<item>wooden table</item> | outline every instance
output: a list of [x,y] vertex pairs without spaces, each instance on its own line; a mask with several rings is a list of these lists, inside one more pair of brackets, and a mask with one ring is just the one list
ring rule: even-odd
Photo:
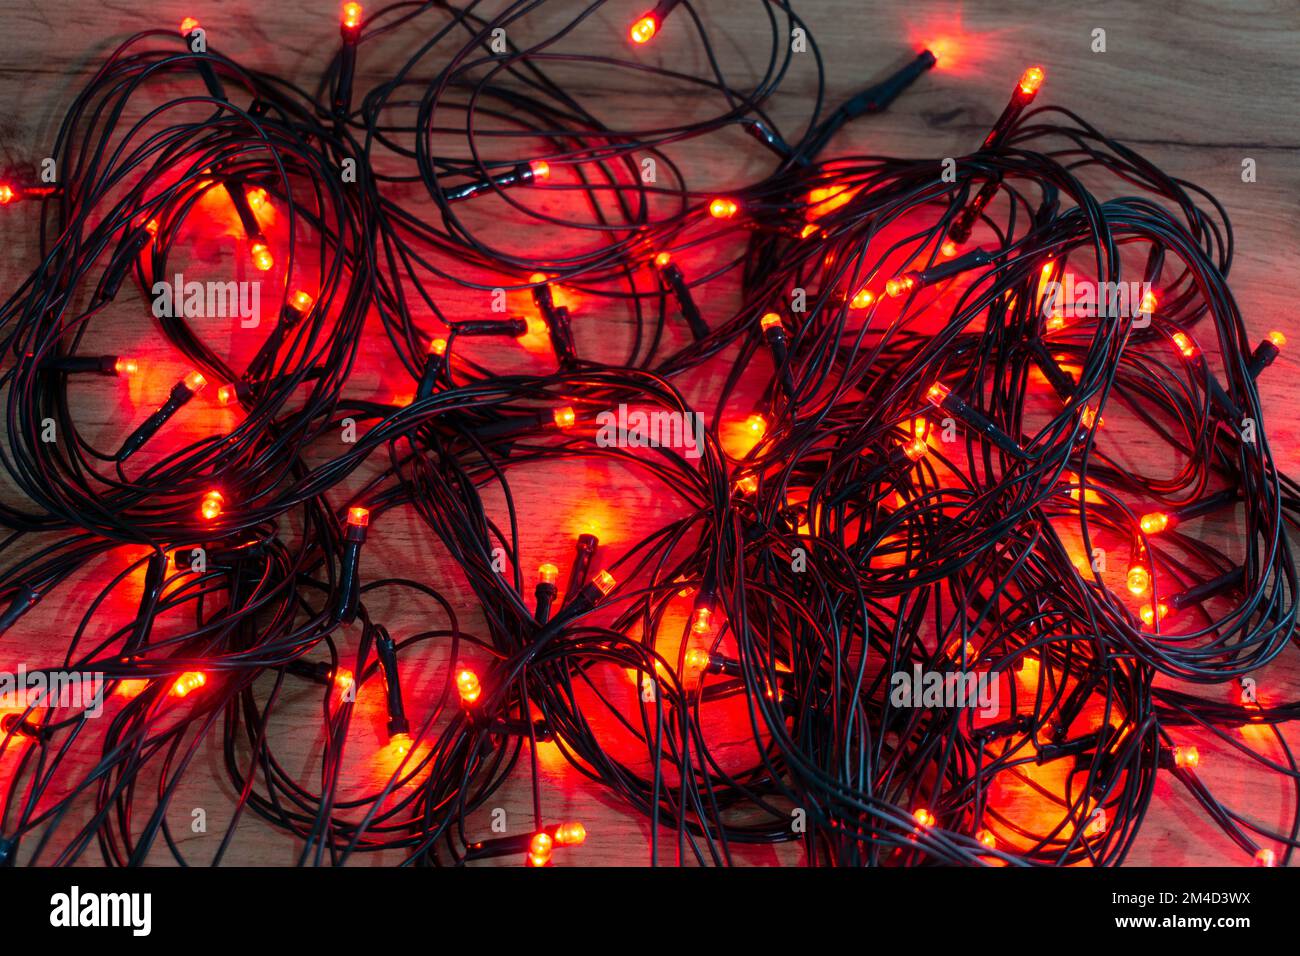
[[[859,0],[811,0],[797,5],[823,52],[832,102],[894,69],[927,44],[940,63],[885,114],[852,124],[833,151],[942,157],[969,152],[989,128],[1024,65],[1041,62],[1049,76],[1042,99],[1069,107],[1173,173],[1207,187],[1226,205],[1237,231],[1232,285],[1254,336],[1277,327],[1300,339],[1292,311],[1300,290],[1292,254],[1300,245],[1300,7],[1283,0],[1225,3],[1206,0],[1050,5],[1022,0],[864,4]],[[0,53],[0,168],[46,157],[63,110],[107,51],[136,29],[174,29],[185,14],[203,21],[213,47],[249,66],[280,72],[310,87],[337,43],[336,5],[142,0],[0,2],[5,37]],[[594,525],[610,560],[664,517],[649,486],[635,474],[604,466],[549,467],[518,476],[515,488],[525,516],[523,554],[526,577],[544,559],[566,566],[575,534]],[[185,362],[152,327],[143,299],[120,296],[105,350],[133,352],[149,370],[129,385],[98,384],[86,392],[80,418],[85,434],[106,444],[186,370]],[[556,857],[561,865],[646,863],[648,823],[568,769],[554,750],[539,756],[548,819],[580,819],[590,832],[586,844]],[[1250,861],[1211,826],[1184,792],[1162,779],[1130,864],[1244,864]],[[465,608],[469,590],[415,523],[394,518],[377,527],[365,554],[366,574],[420,572]],[[214,756],[194,767],[168,815],[192,861],[205,861],[224,825],[232,796]],[[1201,738],[1204,777],[1225,802],[1281,829],[1295,794]],[[719,38],[719,59],[734,78],[765,59],[769,32],[756,4],[701,1],[700,14]],[[578,71],[571,79],[589,102],[635,126],[698,104],[642,88],[628,75],[596,85]],[[1293,416],[1295,357],[1287,351],[1261,380],[1270,437],[1280,467],[1294,473],[1300,465],[1300,427]],[[720,137],[689,143],[684,153],[697,189],[746,182],[769,164],[743,140]],[[48,601],[2,640],[9,654],[20,641],[33,661],[57,650],[82,608]],[[293,732],[293,713],[315,726],[317,698],[306,690],[282,710],[275,732],[277,755],[311,781],[320,741]],[[0,210],[9,251],[0,262],[0,285],[7,293],[35,264],[36,228],[30,205]],[[295,843],[246,815],[227,862],[282,865],[295,860]],[[583,310],[580,303],[575,320],[584,355],[621,356],[626,322],[618,310]],[[376,329],[363,345],[355,394],[383,400],[413,387],[380,374],[384,344]],[[619,0],[596,14],[584,33],[616,55],[626,53],[626,27],[646,3]],[[448,661],[437,651],[402,661],[409,709],[442,683]],[[684,45],[685,17],[677,16],[639,57],[674,58],[685,72],[700,68],[698,49]],[[794,69],[771,109],[793,128],[814,85],[810,66]],[[380,689],[366,687],[359,705],[357,747],[375,749],[384,743]],[[530,827],[531,787],[523,769],[492,803],[505,809],[512,830]],[[1296,656],[1292,651],[1258,676],[1262,695],[1283,700],[1300,687]],[[397,635],[432,625],[421,612],[382,603],[370,610]],[[440,302],[454,315],[483,313],[481,294],[449,286]],[[792,846],[739,853],[750,863],[799,862],[803,851]],[[191,809],[208,813],[208,834],[190,833]],[[718,382],[704,375],[687,390],[703,399]],[[704,303],[707,314],[726,314],[726,295]],[[377,64],[362,56],[359,83],[375,77]],[[222,411],[206,408],[207,427],[222,427]],[[1245,159],[1256,161],[1256,181],[1242,182]],[[545,356],[512,357],[541,372]],[[565,16],[552,8],[535,15],[541,25]],[[360,865],[395,861],[389,854],[356,859]],[[482,812],[469,822],[486,836],[488,816]],[[1098,29],[1105,31],[1105,53],[1092,50]]]

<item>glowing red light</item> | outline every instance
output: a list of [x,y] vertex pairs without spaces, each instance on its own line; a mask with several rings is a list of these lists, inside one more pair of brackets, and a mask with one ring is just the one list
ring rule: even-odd
[[1019,86],[1021,93],[1031,97],[1035,95],[1045,79],[1045,74],[1041,66],[1032,66],[1025,70],[1020,79]]
[[1156,534],[1165,530],[1170,526],[1170,516],[1162,512],[1153,512],[1143,515],[1141,518],[1139,524],[1143,532],[1148,535]]
[[458,692],[463,704],[470,705],[475,703],[481,695],[482,690],[480,682],[476,674],[468,669],[463,669],[458,672],[456,679]]
[[630,37],[633,43],[643,44],[649,41],[656,34],[659,24],[654,14],[647,14],[637,20],[630,29]]
[[543,832],[535,835],[530,842],[527,862],[530,867],[544,867],[550,864],[555,840],[551,836]]
[[914,462],[918,461],[926,455],[928,448],[924,439],[920,438],[914,438],[902,444],[903,452],[908,459]]
[[171,692],[173,696],[183,698],[206,684],[206,675],[202,672],[184,672],[174,683]]
[[568,846],[580,845],[585,841],[587,833],[582,823],[572,822],[559,825],[556,830],[554,841],[555,845]]
[[1134,564],[1128,569],[1126,582],[1129,590],[1134,596],[1142,596],[1148,592],[1150,585],[1150,576],[1146,567],[1140,564]]
[[729,219],[736,215],[739,208],[737,203],[733,200],[726,198],[716,198],[711,201],[709,207],[710,214],[713,218],[724,219]]
[[260,271],[268,271],[274,266],[274,260],[266,243],[261,241],[254,241],[250,247],[250,252],[254,266]]
[[200,508],[200,513],[205,520],[214,520],[222,514],[225,501],[223,494],[218,490],[210,490],[204,496]]

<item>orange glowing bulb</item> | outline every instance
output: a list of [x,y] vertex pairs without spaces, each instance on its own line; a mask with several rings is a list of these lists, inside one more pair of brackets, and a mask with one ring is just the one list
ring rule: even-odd
[[205,387],[207,383],[206,379],[201,372],[195,370],[188,373],[183,380],[186,387],[191,393],[196,393],[200,391]]
[[686,652],[684,660],[685,666],[688,671],[701,670],[707,669],[710,663],[710,655],[706,651],[696,648],[692,648]]
[[138,373],[139,367],[137,360],[129,358],[124,358],[120,357],[115,360],[114,367],[116,374],[120,376],[130,376]]
[[225,500],[223,494],[217,490],[211,490],[204,495],[199,512],[205,520],[214,520],[222,514]]
[[987,848],[992,849],[996,848],[996,839],[992,832],[986,829],[982,829],[977,832],[976,837],[977,841]]
[[934,383],[928,390],[926,396],[928,401],[936,405],[942,404],[948,397],[950,393],[948,388],[940,383]]
[[630,29],[630,37],[633,43],[640,45],[649,41],[656,34],[658,27],[658,22],[654,14],[646,14],[637,20]]
[[667,252],[659,252],[654,258],[654,263],[657,268],[664,269],[671,261],[671,255]]
[[361,4],[354,2],[348,2],[343,5],[342,10],[342,26],[349,29],[356,29],[360,24],[362,16],[362,8]]
[[6,183],[0,183],[0,205],[7,205],[15,199],[16,195],[15,191],[12,186]]
[[558,579],[559,569],[555,564],[547,562],[539,566],[538,573],[539,579],[541,583],[552,585],[556,584]]
[[199,22],[196,18],[190,17],[185,17],[180,24],[180,35],[187,36],[199,27]]
[[920,438],[914,438],[901,444],[904,455],[913,462],[918,461],[926,455],[928,447],[924,439]]
[[761,329],[765,332],[775,328],[778,329],[782,328],[782,324],[781,317],[776,312],[769,312],[761,317],[760,322]]
[[149,687],[149,681],[145,679],[126,679],[119,682],[115,692],[117,695],[127,699],[133,699],[143,693]]
[[1189,358],[1195,355],[1196,351],[1196,347],[1185,333],[1181,332],[1175,332],[1171,338],[1183,356]]
[[918,826],[925,827],[930,827],[934,825],[935,819],[932,813],[928,809],[922,808],[914,812],[913,817]]
[[756,475],[750,474],[736,478],[734,486],[737,491],[742,494],[754,494],[758,488],[758,479]]
[[951,645],[948,650],[948,655],[954,659],[958,659],[963,653],[967,659],[973,659],[978,655],[975,646],[970,641],[962,642],[958,640]]
[[475,703],[481,695],[482,690],[480,682],[477,676],[471,669],[461,669],[456,676],[457,689],[463,704],[470,705]]
[[702,635],[709,633],[712,628],[712,610],[706,606],[702,606],[695,609],[692,620],[691,629],[695,634]]
[[1268,333],[1267,338],[1269,342],[1279,349],[1283,348],[1286,344],[1286,336],[1280,331],[1275,330]]
[[344,668],[339,668],[334,674],[332,680],[333,686],[339,691],[342,696],[347,696],[351,690],[355,685],[355,677],[352,671]]
[[260,271],[268,271],[274,266],[274,260],[266,243],[261,241],[254,241],[249,248],[254,266]]
[[892,298],[897,297],[912,289],[915,285],[915,279],[910,275],[904,275],[899,277],[893,278],[887,281],[886,286],[886,293]]
[[391,736],[388,743],[396,755],[400,756],[404,756],[409,753],[413,744],[413,741],[409,734],[404,732],[400,732]]
[[534,160],[529,162],[529,168],[534,179],[545,179],[549,177],[550,171],[549,162],[542,160]]
[[576,423],[576,411],[570,406],[564,406],[554,410],[553,417],[556,426],[563,430],[573,427]]
[[543,867],[549,864],[552,856],[554,841],[551,836],[543,832],[534,835],[530,843],[528,857],[528,866]]
[[171,692],[174,697],[184,697],[207,684],[204,672],[184,672],[174,683]]
[[223,385],[219,387],[217,395],[219,404],[226,406],[234,404],[237,399],[237,389],[232,385]]
[[1174,748],[1174,758],[1175,766],[1179,768],[1190,769],[1196,769],[1199,765],[1199,750],[1194,746],[1179,746]]
[[1149,626],[1159,620],[1163,620],[1168,615],[1168,607],[1165,603],[1159,602],[1154,609],[1150,604],[1143,605],[1140,610],[1140,617],[1144,624]]
[[256,211],[269,203],[269,194],[265,188],[260,186],[246,191],[246,197],[251,208]]
[[301,290],[296,290],[290,297],[290,305],[297,311],[304,314],[311,310],[314,303],[313,297],[309,294]]
[[958,250],[957,244],[950,240],[942,243],[940,250],[941,255],[946,258],[950,258],[956,255]]
[[594,580],[595,585],[603,595],[608,595],[614,588],[617,582],[613,575],[606,570],[601,570],[595,575]]
[[767,429],[767,423],[765,418],[760,414],[755,414],[748,417],[744,424],[745,429],[752,435],[760,440],[766,433]]
[[562,824],[556,828],[554,839],[555,845],[568,846],[581,845],[586,839],[587,833],[583,824],[579,822],[571,822]]
[[369,518],[369,510],[363,507],[350,507],[348,514],[347,523],[355,527],[364,527],[368,526]]
[[1139,307],[1139,313],[1149,315],[1155,312],[1158,304],[1158,299],[1153,292],[1146,292],[1142,298]]
[[1167,529],[1170,524],[1170,518],[1168,514],[1161,512],[1152,512],[1142,516],[1139,522],[1139,525],[1144,534],[1151,535],[1159,533]]
[[1136,563],[1129,568],[1126,581],[1129,591],[1136,596],[1142,596],[1148,592],[1150,585],[1150,576],[1146,567]]
[[739,209],[738,205],[734,200],[726,198],[716,198],[711,201],[709,205],[709,210],[711,217],[719,219],[729,219],[736,215]]
[[1259,867],[1276,867],[1276,856],[1274,850],[1267,848],[1262,848],[1255,853],[1253,865]]
[[430,341],[428,348],[428,354],[439,357],[444,356],[447,350],[448,343],[445,338],[439,337]]
[[1020,79],[1019,86],[1020,92],[1027,96],[1035,95],[1045,79],[1044,70],[1039,66],[1032,66],[1025,70]]
[[874,303],[876,298],[874,293],[864,288],[855,294],[850,303],[851,307],[855,309],[864,309],[869,307]]

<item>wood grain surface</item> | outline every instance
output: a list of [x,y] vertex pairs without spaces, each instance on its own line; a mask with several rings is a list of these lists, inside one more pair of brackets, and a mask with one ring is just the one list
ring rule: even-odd
[[[883,76],[928,44],[941,62],[885,114],[852,124],[831,152],[943,157],[973,150],[1004,104],[1012,84],[1026,63],[1041,62],[1049,75],[1042,99],[1070,109],[1172,173],[1205,187],[1224,203],[1236,231],[1232,286],[1254,337],[1278,327],[1300,341],[1294,310],[1300,291],[1294,257],[1300,243],[1300,6],[1291,0],[1160,0],[1085,4],[1016,0],[978,2],[807,0],[796,5],[822,51],[831,101]],[[46,157],[69,102],[107,52],[136,30],[173,31],[183,15],[201,18],[213,47],[246,65],[288,76],[311,88],[337,42],[337,6],[334,2],[1,0],[0,16],[0,169]],[[566,567],[575,533],[594,527],[609,560],[671,515],[642,475],[616,466],[555,464],[511,475],[520,510],[525,576],[546,559]],[[150,370],[127,386],[107,381],[78,386],[78,420],[87,437],[110,446],[188,367],[152,325],[145,300],[123,295],[96,330],[106,351],[131,352]],[[585,822],[588,842],[556,856],[558,865],[639,865],[648,862],[649,824],[614,797],[578,776],[552,748],[538,755],[546,816]],[[1177,786],[1162,778],[1129,864],[1245,864],[1249,861]],[[600,115],[634,128],[718,106],[694,94],[660,92],[629,71],[605,75],[559,63],[553,69]],[[416,522],[395,517],[375,530],[364,556],[365,573],[425,577],[463,609],[473,604],[465,582]],[[191,862],[206,862],[221,836],[233,796],[213,747],[190,770],[167,818]],[[1188,735],[1203,751],[1202,775],[1224,802],[1251,818],[1285,830],[1296,793],[1204,736]],[[770,33],[756,3],[697,0],[695,7],[716,38],[722,67],[737,84],[766,60]],[[744,183],[771,165],[740,133],[691,141],[678,152],[693,189]],[[1280,468],[1299,472],[1295,354],[1286,351],[1262,380],[1267,431]],[[314,784],[321,741],[295,728],[319,726],[319,697],[305,687],[282,706],[271,732],[282,764]],[[85,607],[65,602],[39,608],[3,639],[7,655],[21,644],[31,660],[62,651]],[[30,205],[0,209],[0,287],[7,296],[36,263],[38,225]],[[618,361],[631,343],[624,311],[577,302],[575,331],[583,354]],[[295,862],[300,846],[246,814],[225,862],[280,866]],[[364,338],[353,394],[382,401],[415,389],[406,377],[386,374],[388,347],[376,322]],[[622,56],[626,26],[648,3],[624,0],[597,11],[572,41]],[[402,659],[409,711],[418,720],[421,701],[441,692],[449,661],[437,650]],[[694,73],[703,65],[683,17],[675,17],[642,55]],[[816,85],[811,63],[796,65],[770,107],[777,121],[796,130]],[[493,801],[514,828],[531,828],[532,793],[525,763]],[[396,636],[441,625],[433,611],[392,600],[370,609]],[[1293,649],[1258,676],[1262,697],[1289,699],[1300,689],[1300,667]],[[373,753],[385,738],[378,689],[366,687],[359,708],[356,749]],[[512,40],[556,25],[582,6],[553,2],[512,29]],[[443,285],[438,300],[450,315],[483,314],[484,293]],[[422,38],[392,37],[382,63],[361,58],[359,83],[382,73]],[[801,848],[737,850],[737,859],[751,864],[800,863]],[[234,414],[211,406],[182,413],[189,427],[230,428]],[[536,350],[510,357],[484,346],[484,362],[511,360],[519,371],[544,370],[546,361]],[[703,410],[720,381],[705,371],[685,386]],[[706,315],[725,315],[735,291],[721,288],[702,301]],[[208,813],[208,833],[191,833],[191,810],[202,807]],[[382,765],[356,767],[357,786],[382,776]],[[400,854],[357,856],[355,865],[392,864]],[[486,810],[466,826],[472,835],[487,835]],[[1256,182],[1242,182],[1242,161],[1256,160]],[[1106,53],[1091,51],[1095,29],[1106,30]],[[237,332],[209,329],[218,351]],[[664,834],[661,862],[674,862],[672,834]],[[483,623],[470,615],[460,625],[471,633]],[[502,243],[521,238],[502,222]],[[221,267],[227,253],[218,249],[208,261]]]

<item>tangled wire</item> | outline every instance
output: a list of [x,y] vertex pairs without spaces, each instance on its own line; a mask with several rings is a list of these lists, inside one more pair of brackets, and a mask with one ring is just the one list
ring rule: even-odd
[[[97,850],[106,865],[139,864],[160,842],[185,863],[167,813],[189,777],[224,773],[229,826],[205,862],[221,862],[249,813],[291,837],[304,865],[392,849],[408,865],[459,865],[496,856],[542,866],[586,833],[547,815],[538,753],[548,748],[650,826],[649,860],[726,864],[739,844],[801,843],[808,865],[1120,864],[1138,833],[1159,777],[1178,783],[1244,854],[1287,864],[1300,834],[1300,810],[1285,833],[1221,805],[1199,776],[1189,731],[1215,738],[1300,789],[1300,771],[1279,729],[1300,703],[1268,700],[1249,675],[1288,651],[1295,623],[1296,572],[1286,534],[1300,515],[1300,488],[1274,467],[1255,380],[1286,342],[1283,334],[1252,344],[1227,281],[1233,236],[1222,206],[1061,107],[1033,107],[1044,72],[1031,68],[983,144],[967,156],[908,158],[825,155],[836,134],[921,82],[936,60],[929,52],[831,110],[808,27],[785,1],[754,6],[772,28],[762,75],[750,86],[728,79],[691,4],[666,1],[633,25],[629,46],[591,55],[607,37],[599,0],[557,25],[539,0],[519,0],[494,16],[438,2],[343,9],[342,42],[315,91],[247,67],[209,43],[235,25],[189,22],[127,39],[68,108],[58,131],[52,180],[28,170],[0,189],[12,231],[40,204],[40,261],[0,307],[7,441],[0,452],[12,487],[0,501],[0,648],[52,688],[58,675],[97,675],[95,700],[65,701],[50,691],[9,706],[0,732],[0,861],[67,865]],[[515,488],[554,463],[608,464],[633,471],[665,506],[663,517],[633,544],[607,556],[595,534],[575,540],[566,585],[548,562],[534,575],[522,561],[536,527],[519,517]],[[94,378],[140,374],[127,354],[97,354],[149,308],[156,332],[189,371],[128,419],[86,426],[110,385]],[[604,120],[578,91],[633,78],[708,113],[675,121]],[[769,171],[721,192],[692,191],[681,152],[694,140],[717,140]],[[363,702],[380,696],[391,757],[379,783],[350,784]],[[232,310],[255,285],[275,321],[229,330],[232,313],[176,273],[205,266],[253,279],[217,288]],[[510,779],[530,774],[535,818],[527,832],[495,836],[485,822],[493,798]],[[379,577],[364,545],[406,519],[418,530],[411,577]],[[788,73],[815,69],[802,132],[782,131],[766,110]],[[669,13],[677,45],[702,51],[700,75],[653,62]],[[382,402],[358,387],[362,355],[405,395]],[[311,767],[296,773],[273,724],[315,742]],[[423,554],[454,566],[464,594],[453,600],[421,566]],[[293,696],[316,687],[315,706],[285,711]]]

